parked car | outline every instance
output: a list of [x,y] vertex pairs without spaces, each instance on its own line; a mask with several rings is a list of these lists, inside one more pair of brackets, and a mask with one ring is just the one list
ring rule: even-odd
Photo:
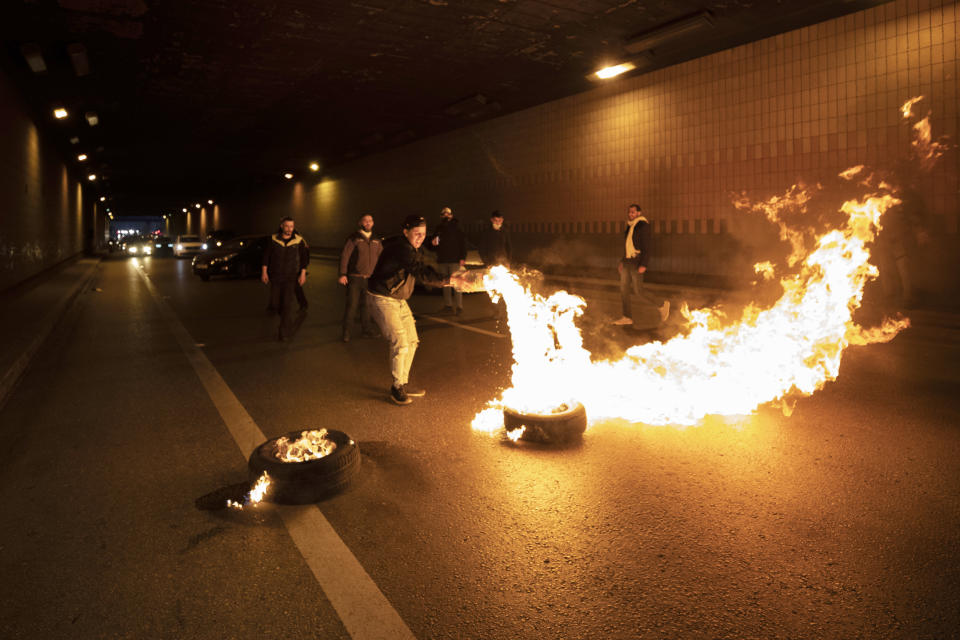
[[223,242],[221,247],[210,249],[194,257],[192,263],[192,272],[205,281],[209,280],[212,275],[230,275],[241,278],[256,277],[261,271],[263,253],[267,243],[271,239],[267,236],[241,236]]
[[231,230],[215,230],[210,232],[204,240],[202,248],[205,251],[215,249],[222,247],[223,243],[237,236],[235,232]]
[[202,242],[198,235],[178,235],[174,247],[174,256],[181,257],[192,255],[196,255],[202,251]]

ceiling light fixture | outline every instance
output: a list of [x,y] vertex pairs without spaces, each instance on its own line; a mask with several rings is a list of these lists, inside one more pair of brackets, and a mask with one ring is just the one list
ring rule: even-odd
[[96,174],[92,174],[92,173],[87,176],[87,177],[89,181],[95,181],[97,178]]
[[629,52],[638,53],[655,48],[669,41],[690,33],[704,27],[712,27],[714,23],[711,13],[704,10],[658,27],[630,38],[625,42],[624,49]]
[[288,180],[292,179],[294,177],[292,173],[288,172],[283,174],[284,178]]
[[595,72],[596,77],[600,79],[607,79],[612,78],[632,70],[636,69],[636,65],[631,62],[625,62],[615,65],[607,66]]
[[73,43],[66,48],[76,75],[80,77],[88,75],[90,71],[89,67],[89,63],[84,45],[77,43]]
[[104,196],[102,196],[98,199],[102,202],[104,202],[106,199],[106,197]]
[[195,208],[199,209],[201,208],[201,204],[199,203],[195,203]]
[[35,73],[41,73],[47,70],[46,64],[39,46],[33,43],[29,43],[21,46],[20,50],[31,70]]
[[82,153],[77,156],[77,160],[82,162],[87,160],[88,158],[89,157],[85,154],[82,154]]
[[317,162],[313,162],[309,164],[309,169],[314,172],[315,172],[319,171],[320,167],[320,166]]
[[96,112],[90,111],[85,112],[85,118],[91,127],[97,125],[99,121]]
[[215,204],[213,203],[215,202],[211,199],[208,199],[207,203],[211,205]]
[[189,212],[188,211],[187,208],[182,208],[182,212],[185,213]]
[[63,119],[67,117],[68,113],[66,109],[62,107],[58,107],[54,109],[53,114],[56,119]]

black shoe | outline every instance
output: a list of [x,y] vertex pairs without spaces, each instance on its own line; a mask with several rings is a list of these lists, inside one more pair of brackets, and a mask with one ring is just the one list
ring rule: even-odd
[[344,331],[341,338],[344,343],[346,343],[350,341],[350,335],[348,331]]
[[425,389],[412,386],[408,384],[403,386],[403,388],[407,396],[412,397],[425,397],[426,393]]
[[395,404],[402,405],[410,404],[412,402],[405,391],[403,386],[399,386],[393,385],[390,390],[390,398]]

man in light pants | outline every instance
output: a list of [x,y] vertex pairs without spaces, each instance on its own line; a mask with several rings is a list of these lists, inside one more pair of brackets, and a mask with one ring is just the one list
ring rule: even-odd
[[416,279],[429,286],[449,286],[462,287],[462,279],[458,273],[444,278],[437,271],[423,263],[421,247],[426,236],[426,223],[424,217],[412,215],[403,220],[402,235],[384,240],[383,250],[368,281],[367,298],[371,314],[390,344],[391,371],[393,382],[390,391],[390,399],[399,406],[411,403],[410,397],[425,396],[425,390],[408,386],[410,370],[419,341],[414,319],[407,302],[413,291]]

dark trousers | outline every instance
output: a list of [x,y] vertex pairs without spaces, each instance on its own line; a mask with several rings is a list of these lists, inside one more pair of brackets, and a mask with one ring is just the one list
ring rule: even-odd
[[373,333],[373,324],[368,306],[366,293],[368,280],[361,276],[349,275],[346,290],[346,297],[345,310],[343,318],[343,330],[345,334],[349,332],[359,309],[362,329],[365,334]]
[[295,294],[298,304],[301,309],[305,309],[308,305],[308,304],[303,288],[299,283],[300,282],[295,282]]
[[644,289],[643,284],[644,274],[637,273],[639,262],[625,259],[621,262],[622,268],[620,272],[620,289],[622,305],[622,313],[624,317],[632,318],[631,301],[631,294],[637,295],[642,304],[658,307],[664,302],[656,298]]
[[295,322],[294,301],[296,297],[296,287],[297,283],[295,280],[285,281],[278,281],[270,279],[270,307],[278,312],[280,316],[279,336],[283,338],[288,338],[292,336]]

